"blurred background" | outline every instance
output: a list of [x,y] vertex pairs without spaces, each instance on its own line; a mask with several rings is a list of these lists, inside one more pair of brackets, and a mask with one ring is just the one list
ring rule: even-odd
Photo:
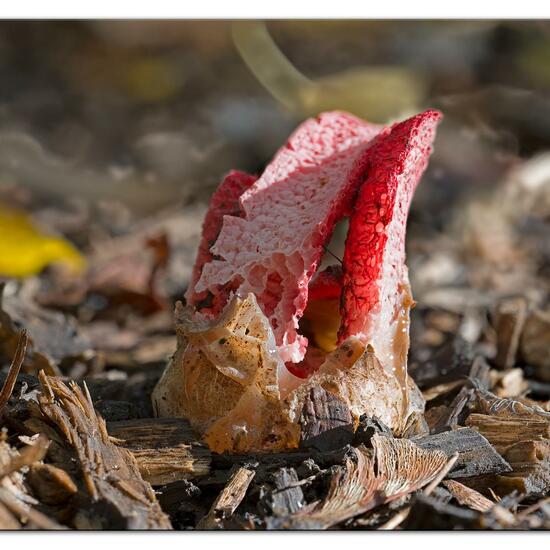
[[[240,22],[219,21],[156,21],[0,22],[0,274],[5,282],[4,308],[14,320],[22,306],[63,313],[77,323],[80,342],[76,350],[48,353],[50,369],[57,370],[68,356],[81,356],[83,350],[103,351],[102,366],[73,361],[71,373],[161,360],[173,349],[171,314],[173,301],[182,297],[188,280],[208,199],[226,171],[235,168],[259,174],[293,128],[307,117],[328,109],[346,110],[378,123],[389,123],[433,106],[446,115],[437,137],[433,159],[413,202],[408,233],[408,260],[417,307],[412,360],[422,362],[452,334],[487,349],[488,356],[498,357],[498,338],[491,318],[517,298],[526,321],[536,311],[535,339],[517,352],[525,364],[550,371],[548,305],[550,256],[550,21],[307,21]],[[344,230],[340,227],[330,250],[341,255]],[[65,317],[55,338],[69,340]],[[41,334],[46,347],[52,336]]]

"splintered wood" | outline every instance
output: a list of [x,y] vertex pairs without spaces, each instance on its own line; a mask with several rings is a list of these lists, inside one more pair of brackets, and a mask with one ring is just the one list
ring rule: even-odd
[[97,415],[87,390],[83,391],[74,383],[67,386],[57,378],[46,376],[42,371],[39,376],[43,391],[39,398],[39,409],[43,416],[65,440],[76,460],[83,483],[84,492],[89,499],[89,508],[81,508],[74,520],[75,526],[85,528],[167,529],[171,527],[169,519],[161,510],[151,486],[141,478],[136,461],[129,451],[112,443],[109,438],[104,420]]
[[107,431],[117,445],[127,448],[136,460],[143,479],[154,485],[159,485],[206,475],[210,472],[211,454],[206,446],[196,441],[196,436],[187,423],[181,419],[139,419],[126,421],[112,422],[107,424]]

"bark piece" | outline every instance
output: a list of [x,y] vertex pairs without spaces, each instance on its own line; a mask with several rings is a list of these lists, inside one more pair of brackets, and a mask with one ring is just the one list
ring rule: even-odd
[[197,529],[204,529],[202,530],[222,528],[223,522],[231,517],[243,499],[250,484],[255,474],[255,470],[244,467],[238,467],[230,478],[226,486],[218,496],[212,506],[209,512],[197,525]]
[[480,516],[477,512],[442,502],[431,496],[427,496],[419,493],[414,499],[412,506],[411,512],[408,516],[407,520],[403,525],[403,530],[427,530],[442,529],[447,530],[452,529],[469,530],[481,528]]
[[543,418],[532,418],[528,419],[520,417],[510,417],[506,418],[476,413],[472,413],[466,420],[467,426],[475,428],[481,434],[493,445],[498,452],[502,454],[512,445],[523,440],[537,440],[550,438],[550,422]]
[[68,387],[57,378],[46,376],[43,371],[39,374],[42,390],[39,400],[39,406],[42,414],[58,431],[74,454],[78,465],[85,490],[90,500],[89,506],[80,510],[75,520],[76,527],[82,527],[140,529],[170,529],[170,522],[160,508],[150,485],[141,478],[136,461],[128,450],[115,446],[109,439],[104,420],[94,410],[88,391],[84,392],[73,382]]
[[459,379],[448,382],[446,382],[432,386],[422,392],[424,399],[428,402],[438,398],[459,388],[460,388],[464,385],[464,381]]
[[[299,511],[303,508],[305,503],[304,494],[301,488],[298,484],[299,480],[295,468],[279,468],[273,475],[273,480],[274,488],[262,499],[262,503],[269,509],[271,515],[282,517],[290,515]],[[272,517],[266,518],[269,529]]]
[[455,381],[469,375],[475,356],[474,350],[472,344],[464,339],[461,335],[456,335],[437,350],[434,350],[430,361],[423,361],[414,369],[414,379],[422,390],[433,386]]
[[497,396],[481,387],[477,386],[474,394],[475,400],[472,406],[473,411],[478,413],[492,416],[500,418],[521,418],[525,420],[533,420],[538,421],[545,418],[547,422],[550,422],[550,413],[531,401],[519,399],[503,398]]
[[537,368],[537,376],[542,380],[550,383],[550,310],[536,310],[529,315],[524,328],[520,344],[523,357],[529,364]]
[[23,525],[35,529],[62,529],[63,527],[33,507],[39,503],[28,493],[28,487],[25,482],[25,470],[44,458],[49,442],[43,434],[31,439],[26,446],[18,450],[10,446],[7,442],[0,438],[0,527],[9,528],[18,528]]
[[4,455],[0,463],[0,479],[5,476],[8,476],[26,466],[30,466],[36,462],[41,460],[45,457],[49,444],[49,439],[42,435],[40,435],[28,445],[8,456]]
[[306,448],[312,447],[322,451],[334,449],[350,444],[353,438],[353,419],[346,403],[341,399],[318,386],[312,388],[303,405],[300,422],[301,428],[301,446]]
[[[450,428],[456,427],[464,416],[463,412],[467,404],[471,402],[474,397],[474,389],[471,384],[466,382],[451,403],[447,409],[439,418],[433,430],[435,432]],[[486,389],[488,388],[490,381],[490,368],[486,361],[483,357],[479,356],[474,359],[470,369],[468,378],[476,387]]]
[[[320,452],[313,450],[309,450],[305,451],[297,450],[286,452],[260,452],[243,455],[228,453],[218,454],[214,453],[212,456],[211,472],[220,472],[227,471],[237,465],[258,462],[262,464],[262,468],[266,471],[272,471],[284,467],[298,467],[305,461],[313,459],[316,465],[321,468],[327,468],[331,466],[343,463],[350,447],[346,447],[331,451]],[[228,479],[226,475],[224,482]]]
[[353,446],[357,447],[364,444],[367,447],[372,447],[372,437],[377,434],[391,438],[393,435],[390,429],[382,422],[375,417],[371,417],[364,415],[359,419],[359,423],[355,431],[353,441]]
[[[44,530],[62,530],[66,528],[44,514],[36,510],[31,506],[22,502],[14,496],[11,492],[4,488],[0,487],[0,510],[4,509],[11,513],[11,517],[17,517],[21,523],[29,526],[30,528]],[[3,516],[6,516],[5,510]],[[10,520],[8,515],[8,522]]]
[[170,516],[174,529],[178,530],[182,529],[195,528],[199,520],[205,516],[208,512],[211,499],[203,498],[201,489],[191,481],[184,480],[160,486],[156,488],[157,497],[162,508]]
[[449,457],[458,452],[459,456],[455,465],[447,477],[451,479],[456,479],[488,474],[496,474],[511,471],[511,467],[497,452],[485,437],[472,428],[463,428],[427,436],[417,437],[412,439],[416,445],[427,450],[441,450]]
[[512,467],[513,472],[504,477],[500,476],[498,485],[505,488],[507,487],[519,490],[523,494],[534,497],[541,498],[547,495],[550,488],[550,440],[547,439],[539,441],[520,441],[509,447],[503,455]]
[[129,401],[115,400],[110,400],[107,399],[103,400],[99,400],[94,403],[94,406],[98,412],[104,418],[106,422],[122,421],[134,418],[138,418],[139,414],[138,407],[133,403]]
[[160,485],[207,475],[210,471],[211,453],[204,445],[196,441],[196,435],[184,419],[139,419],[106,423],[109,435],[116,439],[116,444],[129,450],[136,460],[140,472],[144,480],[154,485]]
[[486,494],[495,493],[500,496],[505,496],[511,493],[519,494],[533,498],[540,498],[546,496],[550,490],[550,441],[546,439],[535,441],[520,441],[511,446],[502,454],[509,463],[514,471],[502,475],[465,479],[464,483]]
[[507,369],[514,366],[521,336],[527,316],[527,301],[522,297],[503,300],[498,306],[495,318],[495,328],[497,336],[497,354],[495,358],[495,364],[502,369]]
[[524,379],[524,371],[520,368],[514,368],[498,372],[495,370],[494,384],[492,390],[497,397],[506,398],[517,398],[525,394],[529,387],[528,383]]

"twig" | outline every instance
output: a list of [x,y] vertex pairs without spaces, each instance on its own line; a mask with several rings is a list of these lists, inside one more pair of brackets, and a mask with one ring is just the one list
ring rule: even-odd
[[550,497],[542,499],[527,508],[521,512],[517,514],[516,518],[519,522],[534,512],[538,510],[550,502]]
[[19,373],[24,360],[28,341],[28,333],[24,328],[20,334],[15,354],[11,364],[5,381],[1,391],[0,392],[0,416],[12,393]]
[[410,512],[411,508],[410,507],[406,507],[393,516],[391,519],[378,528],[378,530],[393,530],[399,526],[408,516]]

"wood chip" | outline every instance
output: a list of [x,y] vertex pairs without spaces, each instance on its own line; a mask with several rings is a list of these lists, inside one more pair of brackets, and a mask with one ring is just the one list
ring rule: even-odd
[[433,497],[419,494],[414,499],[412,507],[407,519],[402,528],[408,530],[427,530],[442,529],[447,530],[451,529],[470,530],[480,527],[479,516],[477,512],[442,502]]
[[507,461],[511,464],[513,471],[504,478],[500,475],[499,482],[499,486],[509,485],[520,490],[524,494],[541,498],[547,495],[550,490],[550,441],[546,439],[539,441],[521,441],[516,443],[508,448],[504,455]]
[[464,380],[460,379],[435,385],[422,392],[424,398],[426,402],[433,400],[443,395],[463,386],[464,386]]
[[37,498],[42,502],[49,505],[56,506],[66,503],[72,496],[78,492],[77,486],[69,474],[65,471],[55,466],[48,464],[37,463],[31,466],[27,476],[29,484]]
[[17,471],[26,466],[30,466],[36,462],[41,460],[45,457],[49,444],[49,440],[44,436],[40,435],[29,445],[27,445],[12,455],[10,460],[0,463],[0,479],[5,476]]
[[412,441],[420,447],[429,450],[441,450],[449,457],[458,451],[459,457],[448,477],[454,479],[490,474],[496,474],[511,471],[511,467],[498,453],[488,440],[474,429],[466,428],[458,429],[437,434],[413,438]]
[[447,480],[442,483],[451,493],[456,500],[462,505],[474,510],[481,512],[485,512],[489,510],[493,507],[494,503],[473,489],[466,486],[454,480]]
[[0,507],[5,507],[13,516],[18,518],[21,523],[26,524],[35,529],[54,530],[62,530],[66,528],[44,514],[25,504],[13,496],[7,489],[0,487]]
[[550,309],[545,311],[540,310],[536,310],[530,314],[525,324],[520,344],[522,356],[528,363],[536,368],[537,377],[546,382],[550,382]]
[[546,438],[550,438],[550,422],[544,418],[500,417],[485,414],[473,413],[466,420],[466,425],[474,428],[490,442],[498,452],[502,454],[512,445],[523,440],[536,440]]
[[143,479],[154,485],[160,485],[207,475],[210,471],[211,453],[204,444],[197,442],[195,434],[185,419],[164,419],[137,419],[107,423],[107,429],[116,444],[130,450],[136,461]]
[[[474,398],[474,389],[469,383],[464,385],[448,407],[447,411],[442,414],[435,426],[433,431],[440,431],[450,427],[455,427],[458,425],[466,405]],[[474,382],[478,388],[487,388],[490,380],[489,375],[490,370],[489,366],[483,357],[479,356],[474,359],[468,375],[469,380]]]
[[524,327],[527,316],[527,303],[524,297],[517,297],[504,300],[499,304],[495,317],[495,328],[497,335],[497,354],[495,360],[495,364],[502,369],[510,368],[514,366],[519,345],[520,337]]
[[213,529],[218,529],[223,526],[223,522],[231,517],[243,499],[250,484],[255,474],[255,470],[245,467],[240,467],[236,469],[225,487],[216,499],[207,515],[198,523],[196,528],[204,530]]
[[287,516],[295,513],[299,511],[303,508],[305,503],[304,494],[299,484],[298,477],[294,468],[279,468],[273,475],[273,480],[274,488],[266,496],[263,500],[272,515],[279,517]]

